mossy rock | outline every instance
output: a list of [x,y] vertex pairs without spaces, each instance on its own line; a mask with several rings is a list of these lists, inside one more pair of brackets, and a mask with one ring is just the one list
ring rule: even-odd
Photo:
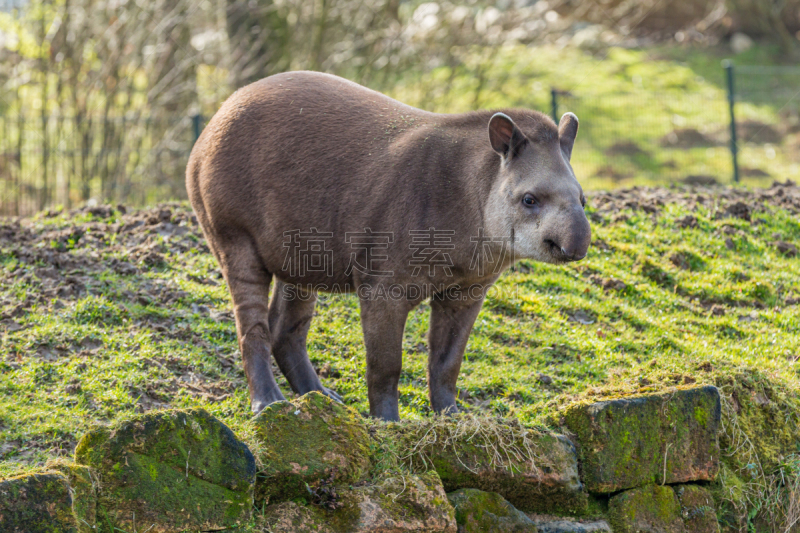
[[353,491],[358,498],[359,517],[355,527],[357,532],[382,532],[407,531],[455,533],[457,528],[454,509],[449,502],[440,478],[435,471],[417,475],[396,475],[385,478],[376,483],[358,488]]
[[248,521],[252,512],[255,461],[248,448],[238,440],[229,428],[200,408],[188,411],[176,410],[149,413],[121,423],[113,427],[93,430],[83,437],[76,448],[75,462],[92,467],[98,474],[100,481],[97,510],[98,523],[105,527],[111,526],[126,530],[148,530],[152,533],[230,528]]
[[264,409],[255,419],[255,429],[259,444],[257,452],[260,465],[256,485],[256,503],[266,501],[272,503],[309,495],[307,486],[313,487],[322,482],[333,484],[345,484],[357,482],[368,472],[370,464],[369,454],[370,438],[360,416],[350,409],[318,392],[312,392],[290,402],[276,402]]
[[681,508],[681,513],[685,523],[686,531],[694,533],[719,533],[720,530],[715,507],[714,500],[710,492],[704,488],[696,485],[681,485],[673,488],[678,498]]
[[[766,472],[777,470],[784,464],[786,457],[798,453],[797,443],[800,439],[800,403],[789,387],[761,372],[749,370],[730,375],[724,375],[717,378],[716,383],[727,399],[730,410],[725,413],[735,419],[735,428],[731,431],[720,433],[720,445],[726,452],[726,460],[736,471],[743,472],[752,461],[752,452],[756,453],[762,469]],[[745,438],[749,441],[749,446],[744,447],[739,445],[739,441]]]
[[332,509],[312,504],[304,505],[296,501],[284,502],[268,506],[263,518],[265,530],[275,533],[423,533],[456,533],[457,529],[454,511],[435,472],[420,475],[389,476],[376,482],[350,489],[344,487],[339,491]]
[[415,472],[423,472],[433,467],[439,475],[448,493],[463,488],[473,488],[488,492],[496,492],[517,508],[526,512],[541,512],[582,515],[588,511],[588,498],[579,477],[577,456],[573,444],[563,436],[522,428],[517,421],[475,418],[459,416],[418,421],[377,425],[376,430],[384,448],[375,459],[377,465],[387,460],[385,456],[398,455],[404,457],[405,467]]
[[310,505],[303,505],[294,501],[288,501],[268,506],[261,520],[263,524],[263,531],[274,533],[340,533],[328,525],[329,518],[324,510]]
[[609,502],[608,518],[614,533],[684,533],[685,529],[679,500],[671,487],[667,486],[650,485],[621,493],[611,498]]
[[715,481],[709,485],[709,490],[714,498],[717,509],[717,515],[721,530],[729,533],[748,530],[748,520],[746,512],[749,503],[748,499],[751,488],[745,481],[735,474],[727,464],[723,461],[718,475]]
[[603,520],[595,520],[583,522],[573,521],[562,519],[553,520],[551,516],[545,521],[534,521],[537,527],[539,533],[613,533],[608,523]]
[[77,524],[78,533],[95,533],[98,478],[97,473],[87,466],[81,465],[63,460],[56,460],[47,464],[47,470],[60,473],[67,478],[72,498],[72,511]]
[[[725,431],[720,432],[721,463],[719,472],[715,480],[709,487],[715,499],[720,527],[724,531],[767,530],[776,526],[772,517],[785,513],[788,498],[764,500],[764,494],[774,494],[773,489],[776,485],[783,486],[788,472],[797,472],[793,465],[798,449],[797,444],[800,440],[800,400],[795,389],[777,376],[750,368],[728,373],[719,373],[714,380],[722,395]],[[762,507],[755,517],[747,515],[756,506]]]
[[609,400],[589,404],[581,403],[568,407],[565,414],[566,426],[577,436],[583,472],[583,480],[590,492],[610,493],[651,483],[682,483],[699,480],[713,480],[719,468],[719,454],[718,434],[721,410],[719,393],[713,386],[669,390],[659,394]]
[[447,495],[455,510],[455,515],[459,533],[482,533],[488,531],[502,533],[538,533],[536,526],[527,515],[515,508],[498,493],[481,491],[477,489],[460,489]]
[[4,533],[78,533],[77,524],[72,512],[72,499],[67,478],[59,473],[51,472],[25,475],[0,481],[0,530]]

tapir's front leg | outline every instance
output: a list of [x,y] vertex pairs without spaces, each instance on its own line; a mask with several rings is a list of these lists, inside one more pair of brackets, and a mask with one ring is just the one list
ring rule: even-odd
[[360,298],[361,319],[365,343],[367,368],[366,375],[371,416],[390,421],[399,421],[398,385],[402,367],[402,342],[405,323],[411,307],[407,300],[375,299],[370,296]]
[[428,378],[429,395],[431,406],[435,412],[454,413],[458,411],[456,403],[457,381],[469,335],[483,302],[483,292],[480,297],[474,300],[448,299],[448,295],[431,298],[431,314],[428,338],[429,347]]

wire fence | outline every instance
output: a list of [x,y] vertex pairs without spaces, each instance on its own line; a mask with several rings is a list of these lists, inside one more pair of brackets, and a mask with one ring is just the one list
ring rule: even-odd
[[135,204],[146,204],[161,200],[185,197],[183,178],[190,151],[199,133],[194,117],[160,118],[131,115],[115,117],[18,115],[0,116],[0,216],[31,214],[53,205],[74,206],[92,198],[108,202],[123,202]]
[[573,162],[577,175],[595,180],[594,188],[605,188],[634,183],[659,184],[678,182],[705,185],[743,181],[754,184],[800,177],[800,67],[767,67],[726,65],[723,85],[717,91],[692,93],[687,91],[621,93],[615,96],[569,93],[554,89],[551,93],[551,112],[554,117],[565,111],[575,112],[579,117],[592,117],[590,121],[582,120]]
[[[738,67],[726,69],[727,77],[715,90],[649,92],[632,88],[614,95],[569,92],[557,89],[550,90],[549,109],[540,109],[557,117],[570,110],[582,119],[572,163],[578,176],[592,188],[611,188],[624,185],[681,183],[698,184],[728,183],[740,180],[750,183],[797,178],[800,173],[800,67]],[[184,198],[184,170],[193,144],[202,130],[204,116],[160,118],[132,114],[114,117],[27,115],[0,115],[0,216],[30,214],[54,205],[75,206],[93,198],[99,201],[145,204],[167,199]],[[542,108],[547,100],[536,96],[530,106]]]

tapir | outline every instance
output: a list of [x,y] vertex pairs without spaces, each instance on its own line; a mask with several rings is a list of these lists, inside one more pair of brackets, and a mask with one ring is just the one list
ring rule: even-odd
[[253,413],[284,398],[271,369],[271,355],[296,395],[319,391],[341,402],[339,394],[323,386],[308,356],[306,341],[318,293],[353,293],[358,298],[366,357],[366,376],[370,415],[385,420],[399,420],[398,387],[402,365],[404,326],[409,312],[423,301],[430,301],[427,378],[430,405],[435,413],[457,413],[457,380],[470,332],[487,293],[502,272],[521,258],[557,264],[583,259],[590,245],[592,231],[584,212],[585,196],[569,162],[578,128],[578,117],[567,112],[557,124],[543,113],[526,109],[440,114],[417,109],[340,77],[316,72],[288,72],[268,77],[235,91],[209,122],[192,149],[186,172],[187,192],[212,254],[218,261],[231,294],[237,334]]

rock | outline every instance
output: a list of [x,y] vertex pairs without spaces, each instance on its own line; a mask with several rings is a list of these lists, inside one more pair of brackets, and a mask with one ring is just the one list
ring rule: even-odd
[[709,491],[702,487],[694,485],[683,485],[681,486],[673,487],[680,503],[682,516],[687,532],[696,533],[718,533],[720,530],[715,507],[714,500]]
[[341,492],[336,509],[326,509],[316,506],[303,506],[294,501],[289,501],[270,506],[266,510],[264,519],[268,530],[274,533],[393,533],[417,532],[434,533],[456,533],[457,529],[454,511],[435,472],[417,476],[397,476],[385,478],[376,483]]
[[75,458],[77,463],[92,467],[98,474],[100,485],[97,508],[98,519],[125,530],[148,531],[158,533],[231,528],[250,519],[252,507],[255,472],[255,461],[248,448],[236,438],[229,428],[201,409],[185,411],[176,410],[150,413],[121,423],[114,427],[97,429],[86,434],[76,447]]
[[671,487],[665,486],[651,485],[621,493],[611,498],[609,502],[608,518],[614,533],[685,533],[684,524],[681,513],[681,505]]
[[362,478],[369,468],[370,438],[360,416],[350,409],[318,392],[313,392],[291,402],[276,402],[264,409],[255,419],[256,434],[260,442],[258,453],[260,462],[263,466],[258,474],[255,501],[277,502],[309,495],[306,485],[313,486],[319,483],[343,484],[352,483]]
[[719,448],[717,434],[720,423],[720,398],[716,387],[706,386],[671,390],[653,395],[617,399],[588,404],[577,404],[566,409],[565,423],[578,440],[583,472],[583,480],[590,492],[608,493],[653,483],[661,484],[666,473],[666,483],[681,483],[697,480],[712,480],[719,469]]
[[456,533],[455,513],[447,498],[440,477],[434,472],[416,476],[397,476],[386,479],[377,484],[353,490],[358,502],[360,513],[355,530],[366,532],[396,532],[415,531]]
[[46,472],[42,473],[25,475],[0,481],[0,531],[7,533],[74,533],[78,531],[76,521],[72,513],[72,499],[67,478],[57,473]]
[[81,533],[91,533],[95,532],[97,495],[97,474],[91,468],[62,460],[58,460],[47,464],[48,471],[58,472],[67,479],[72,497],[72,512],[77,524],[77,531]]
[[274,533],[338,533],[331,523],[331,518],[323,510],[313,507],[301,505],[293,501],[287,501],[267,507],[263,519],[265,526],[262,530]]
[[609,525],[606,521],[600,520],[584,522],[565,520],[554,520],[540,521],[534,520],[539,533],[611,533],[611,529]]
[[460,489],[447,495],[448,499],[455,509],[455,515],[459,533],[482,533],[487,531],[503,533],[537,533],[537,528],[530,518],[507,502],[500,494],[493,492],[486,492],[475,489]]
[[408,423],[380,425],[378,429],[381,438],[401,450],[414,450],[404,456],[404,460],[413,471],[422,472],[433,467],[441,478],[445,489],[449,492],[464,488],[473,488],[498,493],[518,509],[527,512],[557,512],[565,514],[581,514],[588,508],[588,498],[579,477],[576,451],[571,442],[563,436],[526,429],[514,421],[503,421],[463,415]]

